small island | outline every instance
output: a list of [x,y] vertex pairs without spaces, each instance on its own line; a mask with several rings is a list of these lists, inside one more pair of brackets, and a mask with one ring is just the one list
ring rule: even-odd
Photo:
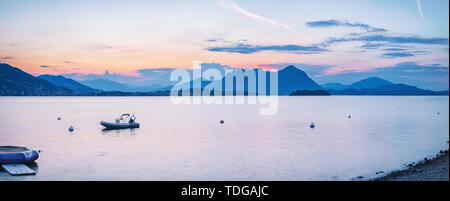
[[291,96],[329,96],[330,94],[330,93],[324,90],[319,89],[317,90],[297,90],[289,94]]

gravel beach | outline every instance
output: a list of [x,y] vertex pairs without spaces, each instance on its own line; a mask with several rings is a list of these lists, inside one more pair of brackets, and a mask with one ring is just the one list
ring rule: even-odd
[[410,165],[409,169],[393,172],[386,176],[376,179],[376,181],[449,181],[449,155],[447,150],[439,156],[433,159],[429,160],[425,160],[420,163],[416,165]]

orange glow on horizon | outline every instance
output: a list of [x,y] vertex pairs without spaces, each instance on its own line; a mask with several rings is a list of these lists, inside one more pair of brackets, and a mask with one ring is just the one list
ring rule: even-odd
[[257,64],[253,66],[255,67],[253,68],[258,68],[262,69],[266,71],[277,71],[278,69],[277,67],[266,65],[261,64]]

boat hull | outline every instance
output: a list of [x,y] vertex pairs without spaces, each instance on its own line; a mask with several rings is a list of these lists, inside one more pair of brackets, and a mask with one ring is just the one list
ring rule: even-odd
[[118,129],[135,128],[139,128],[140,126],[140,124],[138,123],[117,123],[101,121],[100,124],[106,128],[104,129]]

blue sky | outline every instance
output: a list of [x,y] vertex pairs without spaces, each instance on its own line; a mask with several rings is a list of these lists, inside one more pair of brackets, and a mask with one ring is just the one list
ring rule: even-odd
[[[106,70],[126,76],[142,76],[139,70],[166,68],[190,68],[194,60],[234,67],[250,68],[255,67],[280,68],[289,63],[307,71],[316,80],[350,82],[349,76],[356,78],[371,72],[376,72],[396,80],[414,83],[419,86],[435,89],[448,89],[449,35],[449,0],[443,0],[331,0],[309,1],[294,0],[266,1],[259,0],[135,1],[88,1],[0,0],[0,61],[12,64],[34,74],[101,74]],[[419,73],[405,76],[405,72],[416,72],[417,65],[432,73],[424,77]],[[415,64],[401,72],[380,69],[399,67],[403,64]]]

